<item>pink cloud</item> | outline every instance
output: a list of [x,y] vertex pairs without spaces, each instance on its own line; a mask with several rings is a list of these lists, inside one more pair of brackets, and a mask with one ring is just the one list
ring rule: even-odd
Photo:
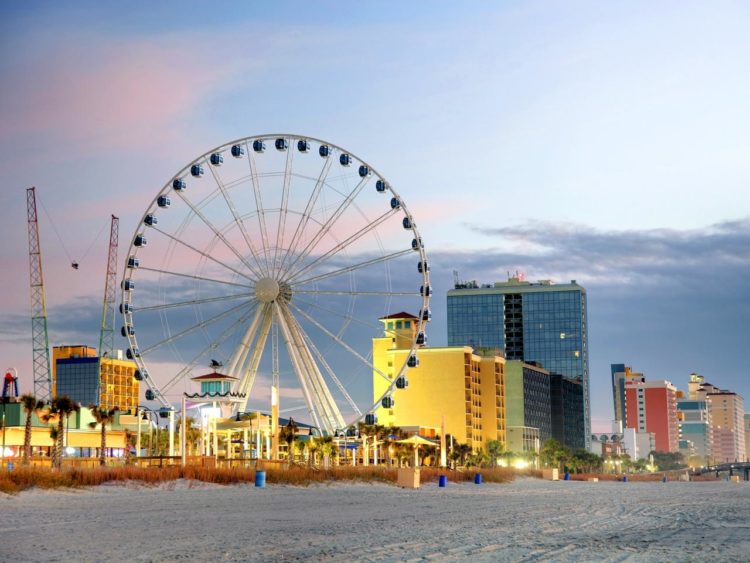
[[153,146],[168,141],[173,134],[169,125],[185,117],[214,88],[218,85],[230,70],[228,65],[210,63],[196,45],[179,43],[173,39],[157,41],[135,39],[96,49],[87,49],[88,42],[77,42],[52,54],[46,53],[43,60],[28,62],[35,72],[14,77],[13,87],[4,94],[5,117],[2,136],[9,139],[19,135],[32,137],[42,135],[56,142],[90,149],[131,147],[137,145]]

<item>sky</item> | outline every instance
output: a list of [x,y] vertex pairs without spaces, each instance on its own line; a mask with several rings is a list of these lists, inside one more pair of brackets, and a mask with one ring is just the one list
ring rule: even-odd
[[[173,2],[154,3],[38,2],[33,5],[5,3],[0,7],[0,170],[0,215],[5,240],[0,253],[5,289],[0,295],[0,361],[19,369],[22,387],[30,388],[31,361],[25,187],[38,187],[51,343],[97,342],[109,216],[117,213],[126,239],[161,186],[195,157],[233,139],[273,132],[290,132],[329,140],[377,164],[410,205],[431,259],[434,291],[430,344],[446,343],[445,298],[456,269],[461,277],[486,283],[505,280],[508,272],[522,271],[528,279],[576,280],[588,290],[593,429],[607,430],[612,411],[608,365],[622,362],[654,379],[668,379],[684,390],[690,372],[702,373],[712,383],[750,397],[745,358],[750,320],[750,157],[750,34],[750,6],[744,2],[500,2],[387,2],[332,5],[303,3]],[[68,267],[71,257],[82,262],[78,272]]]

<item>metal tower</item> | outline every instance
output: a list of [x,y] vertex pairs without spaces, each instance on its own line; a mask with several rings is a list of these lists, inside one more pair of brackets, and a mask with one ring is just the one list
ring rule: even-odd
[[113,358],[114,350],[115,335],[114,331],[115,321],[116,281],[117,257],[119,230],[119,220],[117,216],[112,215],[110,237],[103,304],[99,348],[99,356]]
[[50,366],[49,348],[47,322],[41,255],[41,251],[35,193],[35,187],[27,188],[27,210],[29,249],[31,305],[34,392],[38,400],[51,400],[53,387]]

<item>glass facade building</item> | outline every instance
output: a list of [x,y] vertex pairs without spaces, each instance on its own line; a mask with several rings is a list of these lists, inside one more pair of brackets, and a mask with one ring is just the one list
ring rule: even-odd
[[569,284],[554,284],[549,281],[532,283],[513,278],[508,281],[490,285],[458,284],[448,292],[447,301],[448,346],[495,346],[503,348],[507,359],[538,363],[546,370],[581,384],[583,401],[578,416],[582,419],[583,439],[586,448],[590,447],[589,373],[586,290],[574,281]]
[[93,404],[98,405],[100,401],[100,366],[98,357],[88,357],[84,358],[74,358],[56,359],[56,390],[57,396],[66,395],[78,404],[87,405]]

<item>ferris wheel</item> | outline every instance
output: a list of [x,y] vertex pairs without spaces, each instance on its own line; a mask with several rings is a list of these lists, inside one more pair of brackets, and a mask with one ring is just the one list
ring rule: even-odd
[[[372,165],[339,146],[310,137],[282,134],[248,137],[222,145],[194,159],[163,186],[143,214],[130,243],[122,283],[122,333],[128,340],[127,356],[137,364],[136,377],[146,385],[146,397],[167,407],[183,393],[191,377],[204,374],[208,364],[233,379],[231,392],[244,399],[234,410],[245,411],[266,401],[270,394],[280,393],[286,405],[306,411],[310,423],[329,436],[359,420],[373,422],[375,408],[393,406],[395,390],[405,387],[408,368],[418,365],[418,348],[425,343],[425,327],[430,319],[429,300],[431,291],[426,253],[414,219],[401,196]],[[372,337],[397,336],[394,329],[380,320],[397,311],[408,311],[414,314],[403,362],[386,370],[372,363]],[[373,394],[373,377],[387,381],[384,393]]]

